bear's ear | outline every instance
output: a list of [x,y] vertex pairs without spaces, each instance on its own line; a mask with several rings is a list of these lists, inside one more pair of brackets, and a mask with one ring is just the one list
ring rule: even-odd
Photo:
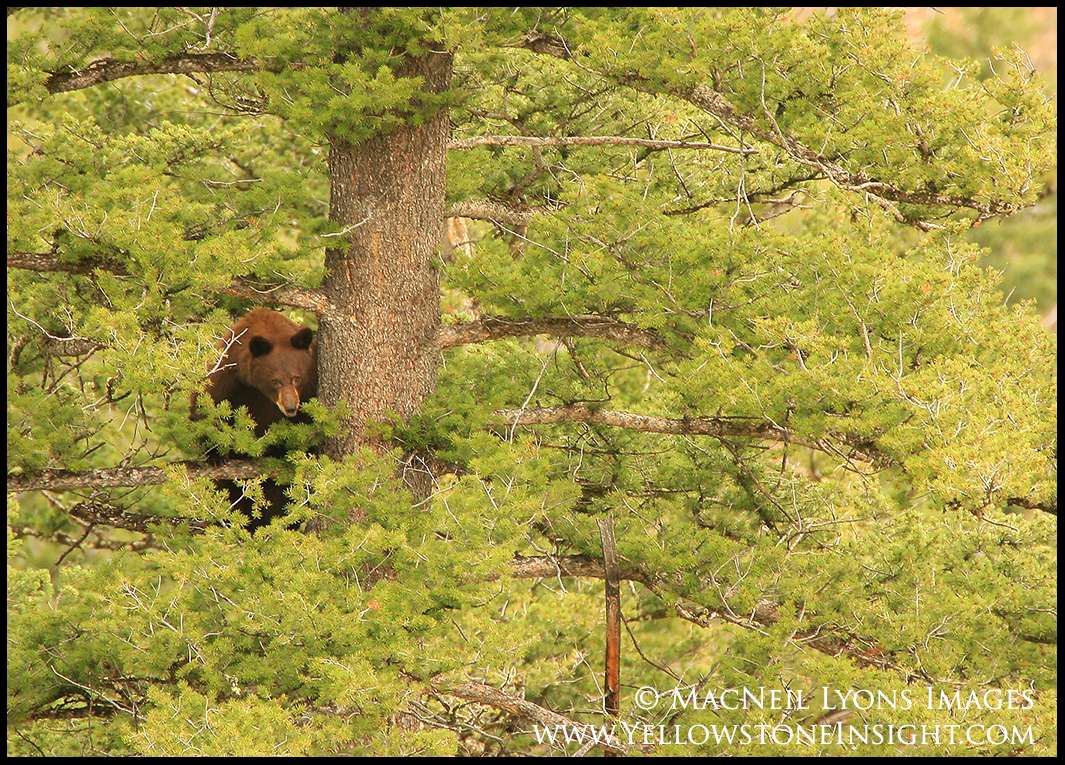
[[249,343],[249,349],[253,357],[258,357],[266,355],[270,353],[274,345],[268,340],[261,336],[254,336]]
[[313,333],[311,329],[307,328],[303,328],[292,337],[291,342],[296,349],[305,350],[309,348],[313,340]]

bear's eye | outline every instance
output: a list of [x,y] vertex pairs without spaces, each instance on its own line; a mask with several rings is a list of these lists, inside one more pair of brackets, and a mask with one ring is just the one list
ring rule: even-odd
[[298,376],[296,376],[292,378],[292,385],[296,386],[300,385],[302,379]]
[[282,381],[278,379],[275,379],[271,381],[271,385],[276,388],[277,388],[281,387],[282,383]]

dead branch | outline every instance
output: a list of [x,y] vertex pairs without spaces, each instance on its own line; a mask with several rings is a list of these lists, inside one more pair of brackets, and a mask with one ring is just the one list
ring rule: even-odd
[[608,718],[618,719],[620,715],[620,655],[621,641],[620,570],[614,532],[613,517],[609,515],[598,520],[604,561],[606,650],[605,655],[604,683],[605,691],[604,707]]

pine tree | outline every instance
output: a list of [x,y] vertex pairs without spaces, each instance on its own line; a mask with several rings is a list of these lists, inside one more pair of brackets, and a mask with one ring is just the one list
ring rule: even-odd
[[[693,754],[1055,753],[1056,344],[1029,303],[1010,305],[965,232],[1028,207],[1044,194],[1056,160],[1054,112],[1022,50],[1000,50],[983,80],[977,63],[939,58],[910,47],[897,11],[855,7],[801,17],[779,8],[9,8],[8,395],[8,754],[274,755],[572,753],[592,745],[543,735],[603,722],[604,541],[613,523],[623,621],[621,723],[606,751]],[[270,305],[317,329],[320,385],[311,425],[284,422],[256,441],[248,415],[219,404],[192,421],[188,403],[219,359],[217,341],[238,315]],[[266,475],[289,482],[289,516],[252,534],[212,481],[238,479],[257,497]],[[726,690],[800,693],[806,704],[705,704]],[[891,737],[888,726],[941,726],[939,739]],[[202,462],[206,447],[252,456],[217,467]],[[804,744],[793,731],[822,724],[830,737]],[[708,730],[747,730],[754,742],[720,740]],[[701,703],[673,708],[672,688]]]

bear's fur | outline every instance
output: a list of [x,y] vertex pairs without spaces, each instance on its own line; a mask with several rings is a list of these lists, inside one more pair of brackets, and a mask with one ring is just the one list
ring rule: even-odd
[[[300,327],[280,313],[266,308],[258,308],[249,312],[230,329],[222,343],[225,353],[215,372],[210,377],[207,392],[216,404],[227,400],[233,409],[242,406],[246,407],[255,424],[255,437],[262,437],[270,425],[285,418],[307,422],[299,413],[301,403],[317,394],[317,350],[312,330]],[[283,514],[286,502],[285,487],[267,478],[262,485],[266,506],[257,517],[251,501],[236,482],[224,479],[216,482],[218,487],[226,490],[233,505],[251,519],[249,529],[257,529]],[[208,453],[208,460],[216,464],[222,461],[216,453]],[[274,449],[267,453],[278,457],[284,450]],[[195,417],[195,395],[191,405]]]

